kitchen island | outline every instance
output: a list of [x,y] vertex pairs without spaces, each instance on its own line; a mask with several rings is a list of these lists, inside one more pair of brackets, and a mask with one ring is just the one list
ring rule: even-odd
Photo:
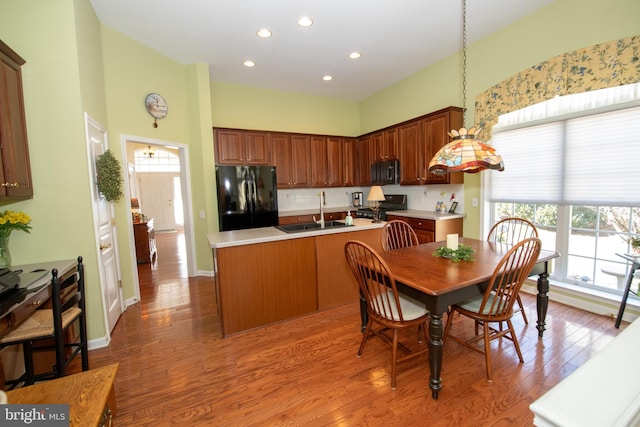
[[382,250],[380,239],[383,223],[373,223],[368,219],[355,218],[354,226],[311,230],[294,233],[287,233],[274,227],[268,227],[212,233],[207,235],[214,257],[216,295],[223,336],[285,320],[359,300],[359,290],[344,257],[344,244],[350,240],[364,241],[378,251]]

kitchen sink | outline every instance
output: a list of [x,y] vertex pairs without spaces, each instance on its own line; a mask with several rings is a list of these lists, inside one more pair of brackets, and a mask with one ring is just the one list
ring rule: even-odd
[[[298,223],[276,226],[276,228],[287,233],[293,233],[310,231],[319,230],[321,229],[321,225],[317,223],[313,222],[307,223]],[[346,227],[346,223],[342,222],[330,220],[331,221],[325,221],[325,229],[338,228],[342,227]]]

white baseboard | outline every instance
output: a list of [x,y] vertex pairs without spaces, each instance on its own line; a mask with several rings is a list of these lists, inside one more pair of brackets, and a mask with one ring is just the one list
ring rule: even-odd
[[[564,283],[550,283],[549,300],[557,302],[593,313],[601,315],[612,317],[612,326],[617,316],[621,300],[621,296],[595,290],[582,288],[578,286]],[[631,294],[627,300],[627,305],[623,317],[624,321],[632,322],[640,316],[640,299]],[[538,294],[535,280],[529,280],[522,286],[522,291],[534,295]]]

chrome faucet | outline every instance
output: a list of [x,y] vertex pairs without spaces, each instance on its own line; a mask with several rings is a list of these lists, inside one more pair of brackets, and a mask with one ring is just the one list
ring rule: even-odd
[[319,224],[320,224],[322,230],[323,229],[325,228],[324,212],[325,196],[325,195],[324,191],[321,191],[321,192],[317,194],[319,196],[320,200],[320,219],[319,221],[315,221],[315,215],[314,217],[314,221]]

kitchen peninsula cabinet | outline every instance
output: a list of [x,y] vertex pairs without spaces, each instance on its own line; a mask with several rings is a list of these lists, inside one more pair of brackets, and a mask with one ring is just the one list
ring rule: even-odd
[[298,239],[238,246],[214,250],[217,269],[215,277],[217,297],[219,304],[222,331],[224,336],[241,331],[314,312],[317,310],[317,299],[315,241],[312,237]]
[[346,262],[343,245],[349,240],[365,241],[376,249],[381,250],[380,237],[383,223],[373,224],[368,220],[355,219],[353,227],[287,234],[273,227],[230,232],[210,233],[208,237],[214,256],[216,294],[223,336],[228,336],[232,334],[341,305],[359,302],[359,288]]
[[14,201],[32,198],[33,194],[24,105],[21,66],[26,62],[20,56],[0,40],[0,193],[0,200],[9,200]]
[[223,165],[268,165],[270,162],[270,157],[268,140],[269,136],[268,132],[214,128],[214,135],[216,158],[216,164]]
[[382,251],[381,240],[381,229],[335,234],[330,234],[316,237],[317,277],[318,301],[318,309],[321,310],[359,301],[359,286],[349,268],[344,255],[344,245],[351,240],[363,241],[377,251]]

